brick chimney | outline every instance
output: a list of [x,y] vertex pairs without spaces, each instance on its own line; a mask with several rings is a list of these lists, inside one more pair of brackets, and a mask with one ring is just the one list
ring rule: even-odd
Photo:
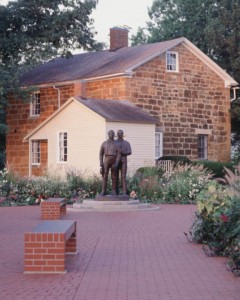
[[124,47],[128,47],[128,32],[129,30],[125,28],[121,28],[115,27],[114,28],[110,28],[110,51],[114,51]]

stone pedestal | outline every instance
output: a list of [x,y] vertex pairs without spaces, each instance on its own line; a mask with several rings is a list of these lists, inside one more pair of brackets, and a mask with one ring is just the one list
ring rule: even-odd
[[[140,203],[140,201],[131,199],[125,200],[120,200],[119,196],[118,195],[118,200],[114,200],[113,201],[111,197],[101,196],[100,197],[100,198],[93,200],[85,200],[84,199],[82,203],[77,203],[73,204],[73,211],[121,211],[142,210],[148,210],[159,209],[159,206],[152,206],[151,204],[147,203]],[[100,200],[98,199],[103,199],[104,200]]]
[[127,195],[113,195],[109,194],[109,195],[102,196],[100,195],[96,196],[95,201],[129,201],[129,196]]

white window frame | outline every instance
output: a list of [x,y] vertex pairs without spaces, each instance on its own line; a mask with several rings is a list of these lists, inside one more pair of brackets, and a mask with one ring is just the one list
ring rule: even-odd
[[163,132],[157,131],[155,133],[155,159],[159,159],[162,155],[163,157]]
[[31,164],[34,165],[40,165],[41,154],[40,141],[38,140],[33,140],[31,144]]
[[30,110],[30,116],[33,117],[38,117],[40,114],[40,92],[38,91],[39,92],[35,92],[31,95]]
[[66,163],[68,160],[68,133],[65,131],[60,131],[62,132],[58,132],[58,162],[61,163]]
[[166,70],[169,72],[179,72],[179,59],[178,52],[167,51],[166,54]]
[[202,134],[198,135],[198,159],[201,160],[207,160],[208,158],[208,135],[205,135]]

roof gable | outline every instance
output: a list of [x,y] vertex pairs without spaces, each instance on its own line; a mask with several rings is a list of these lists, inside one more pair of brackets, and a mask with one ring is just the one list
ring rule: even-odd
[[158,120],[150,115],[145,111],[144,111],[128,101],[122,100],[105,100],[87,99],[83,99],[79,97],[71,97],[67,102],[42,123],[38,126],[23,139],[26,141],[33,135],[58,115],[69,105],[73,102],[77,102],[79,105],[83,105],[86,108],[90,110],[97,115],[103,118],[109,122],[116,122],[146,124],[157,124]]

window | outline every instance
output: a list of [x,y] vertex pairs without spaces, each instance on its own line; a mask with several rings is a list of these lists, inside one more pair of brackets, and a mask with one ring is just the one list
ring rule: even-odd
[[32,141],[32,165],[36,165],[40,164],[40,141]]
[[155,159],[156,159],[160,158],[163,154],[162,139],[162,132],[155,132]]
[[66,132],[63,132],[59,133],[59,161],[62,162],[67,162],[67,154],[68,150],[67,145],[68,147],[67,143],[68,144],[67,138],[67,134]]
[[31,96],[30,111],[30,115],[33,116],[39,116],[40,114],[40,92],[35,92],[37,93],[33,93]]
[[178,53],[176,52],[167,52],[166,55],[166,67],[167,71],[176,72],[178,72]]
[[204,160],[208,158],[207,147],[208,149],[208,136],[206,135],[198,135],[198,158]]

